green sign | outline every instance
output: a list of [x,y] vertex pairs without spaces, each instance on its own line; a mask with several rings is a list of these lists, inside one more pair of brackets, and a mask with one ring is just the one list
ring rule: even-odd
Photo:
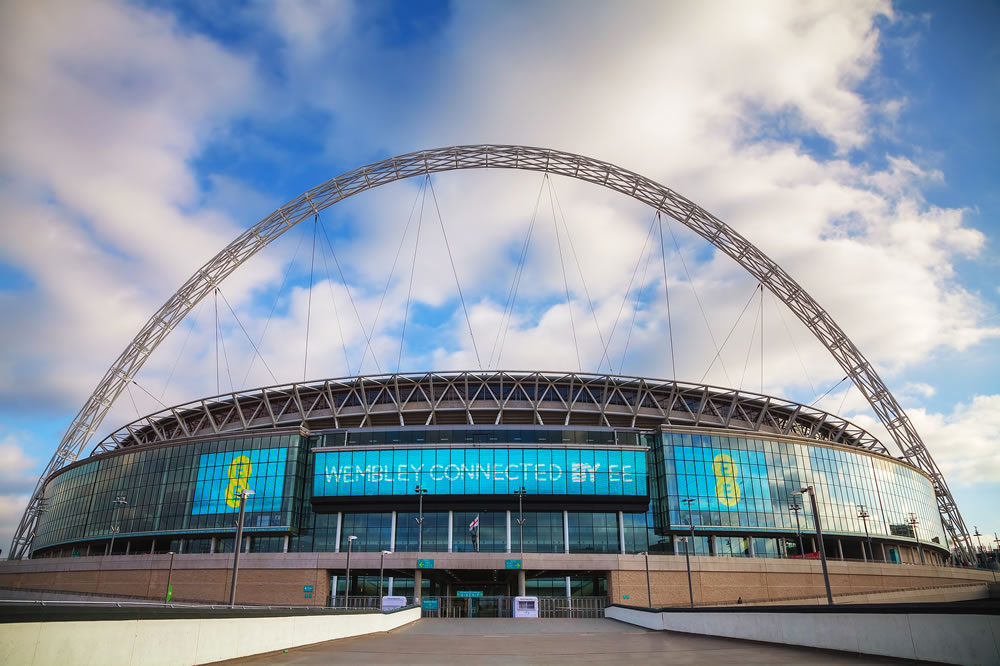
[[434,569],[434,559],[418,559],[417,564],[417,568],[422,569]]
[[439,610],[439,600],[435,599],[423,599],[421,603],[422,609],[429,610]]
[[309,593],[313,592],[313,586],[311,585],[307,585],[303,587],[304,592]]
[[171,601],[172,597],[172,585],[171,585],[169,586],[168,587],[166,600],[168,604]]
[[474,597],[483,597],[483,591],[457,591],[457,597],[467,597],[465,598]]
[[522,560],[505,560],[505,569],[522,569]]

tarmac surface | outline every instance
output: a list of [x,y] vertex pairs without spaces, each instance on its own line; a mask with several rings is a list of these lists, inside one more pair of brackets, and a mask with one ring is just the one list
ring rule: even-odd
[[895,659],[671,632],[653,631],[609,619],[433,619],[427,618],[389,632],[339,640],[224,662],[228,664],[292,664],[296,665],[383,664],[456,664],[509,666],[520,664],[708,664],[807,664],[811,666],[834,664],[894,664],[917,663]]

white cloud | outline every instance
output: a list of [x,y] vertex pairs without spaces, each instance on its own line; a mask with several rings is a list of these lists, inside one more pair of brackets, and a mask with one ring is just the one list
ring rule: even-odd
[[[966,486],[987,482],[996,482],[1000,477],[1000,394],[974,396],[971,401],[958,404],[950,413],[936,413],[921,407],[906,408],[907,413],[947,479],[952,486]],[[877,434],[884,431],[880,424],[875,423],[870,416],[860,415],[855,418],[856,422]]]

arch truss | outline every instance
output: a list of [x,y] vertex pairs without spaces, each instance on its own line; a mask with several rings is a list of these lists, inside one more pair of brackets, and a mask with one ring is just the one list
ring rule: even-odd
[[77,459],[95,433],[115,400],[132,380],[158,345],[206,295],[244,262],[300,222],[353,195],[406,178],[463,169],[518,169],[561,175],[589,182],[629,196],[680,222],[740,264],[746,271],[778,297],[822,343],[867,400],[899,449],[904,460],[926,472],[933,480],[941,518],[952,541],[970,553],[970,536],[942,474],[913,425],[878,373],[834,320],[787,272],[732,228],[680,194],[648,178],[606,162],[571,153],[535,147],[490,144],[448,147],[401,155],[354,169],[301,194],[252,226],[198,270],[154,314],[108,370],[68,428],[32,493],[11,545],[10,558],[22,558],[29,550],[41,504],[44,481],[54,472]]

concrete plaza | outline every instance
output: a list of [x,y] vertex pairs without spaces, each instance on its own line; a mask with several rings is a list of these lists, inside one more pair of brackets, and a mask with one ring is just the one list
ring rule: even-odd
[[290,664],[303,665],[370,664],[475,664],[505,666],[516,664],[619,664],[642,663],[701,664],[808,664],[812,666],[827,664],[899,664],[915,662],[687,634],[647,630],[613,620],[599,619],[423,619],[391,632],[341,640],[226,662],[230,664]]

